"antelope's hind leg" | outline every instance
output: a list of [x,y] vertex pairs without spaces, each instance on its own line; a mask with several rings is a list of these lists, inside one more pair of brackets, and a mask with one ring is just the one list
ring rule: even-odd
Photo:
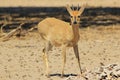
[[61,76],[62,78],[64,74],[64,69],[66,61],[66,45],[62,45],[62,52],[63,64]]
[[43,50],[43,59],[45,64],[46,70],[46,76],[49,77],[49,71],[48,58],[48,54],[49,50],[53,49],[52,48],[52,44],[51,46],[50,42],[47,42],[44,49]]

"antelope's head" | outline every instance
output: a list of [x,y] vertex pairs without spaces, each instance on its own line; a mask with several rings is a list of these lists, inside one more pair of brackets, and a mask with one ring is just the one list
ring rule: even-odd
[[76,6],[75,8],[72,4],[71,8],[68,4],[66,7],[68,12],[69,12],[69,13],[71,17],[71,24],[79,24],[80,20],[80,17],[85,8],[85,5],[81,6],[81,9],[78,4],[77,8]]

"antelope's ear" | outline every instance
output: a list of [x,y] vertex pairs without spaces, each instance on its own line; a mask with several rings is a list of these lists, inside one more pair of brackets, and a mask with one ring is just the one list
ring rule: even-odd
[[72,17],[72,9],[71,8],[67,3],[66,8],[67,10]]
[[86,4],[85,4],[82,6],[81,7],[79,10],[79,14],[80,16],[83,12],[86,6]]

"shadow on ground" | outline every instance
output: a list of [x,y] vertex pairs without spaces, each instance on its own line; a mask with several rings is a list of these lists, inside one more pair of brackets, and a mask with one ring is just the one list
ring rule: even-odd
[[57,73],[55,74],[51,74],[48,76],[52,77],[53,76],[64,77],[75,76],[77,76],[77,74],[65,74],[62,76],[61,74]]

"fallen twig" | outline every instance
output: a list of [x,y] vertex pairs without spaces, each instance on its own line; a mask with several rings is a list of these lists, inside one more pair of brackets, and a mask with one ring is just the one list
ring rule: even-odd
[[4,36],[2,41],[6,41],[10,39],[8,38],[11,38],[14,34],[18,33],[17,34],[21,32],[22,28],[20,27],[25,23],[21,23],[23,24],[20,24],[20,26],[10,32]]

